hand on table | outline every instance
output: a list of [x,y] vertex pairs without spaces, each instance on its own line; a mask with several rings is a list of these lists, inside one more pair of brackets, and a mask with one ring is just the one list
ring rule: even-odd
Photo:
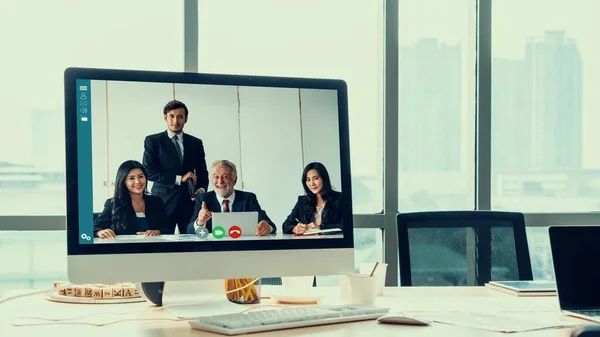
[[160,235],[160,231],[158,230],[149,230],[145,231],[135,232],[138,234],[136,235],[151,236],[155,236]]
[[261,220],[257,226],[256,235],[259,236],[264,236],[269,235],[271,231],[271,227],[269,223],[265,220]]
[[116,238],[116,235],[112,229],[104,229],[99,231],[98,230],[97,234],[99,238]]

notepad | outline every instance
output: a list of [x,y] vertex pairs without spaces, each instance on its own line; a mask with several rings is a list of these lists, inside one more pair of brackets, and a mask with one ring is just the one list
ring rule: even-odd
[[325,234],[329,234],[342,233],[342,230],[338,228],[324,229],[320,229],[312,228],[314,229],[309,229],[302,234],[305,235],[312,235]]
[[556,296],[556,285],[554,281],[540,280],[535,280],[531,281],[492,281],[484,285],[487,287],[508,293],[518,296]]

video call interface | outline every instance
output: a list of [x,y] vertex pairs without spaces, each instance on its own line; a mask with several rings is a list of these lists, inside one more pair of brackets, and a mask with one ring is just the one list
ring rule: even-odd
[[343,238],[343,223],[337,90],[320,89],[92,80],[78,79],[76,84],[77,102],[77,130],[79,218],[79,244],[170,242],[183,241],[282,240]]

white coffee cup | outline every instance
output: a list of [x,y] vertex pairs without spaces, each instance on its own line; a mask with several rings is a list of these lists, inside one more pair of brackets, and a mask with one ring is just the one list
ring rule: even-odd
[[284,290],[293,292],[306,290],[312,288],[313,284],[314,276],[295,276],[293,277],[282,277],[282,285]]
[[348,304],[373,304],[375,303],[377,288],[377,278],[368,276],[367,274],[355,274],[344,277],[340,282],[341,299]]
[[[374,275],[377,279],[377,296],[382,296],[385,285],[386,274],[388,264],[379,262],[375,271]],[[370,274],[375,266],[375,263],[362,263],[360,266],[360,274]]]

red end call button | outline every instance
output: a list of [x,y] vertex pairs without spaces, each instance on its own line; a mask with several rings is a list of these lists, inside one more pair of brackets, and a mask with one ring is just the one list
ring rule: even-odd
[[237,226],[232,226],[231,228],[230,226],[228,233],[231,238],[235,239],[239,238],[242,234],[241,228]]

